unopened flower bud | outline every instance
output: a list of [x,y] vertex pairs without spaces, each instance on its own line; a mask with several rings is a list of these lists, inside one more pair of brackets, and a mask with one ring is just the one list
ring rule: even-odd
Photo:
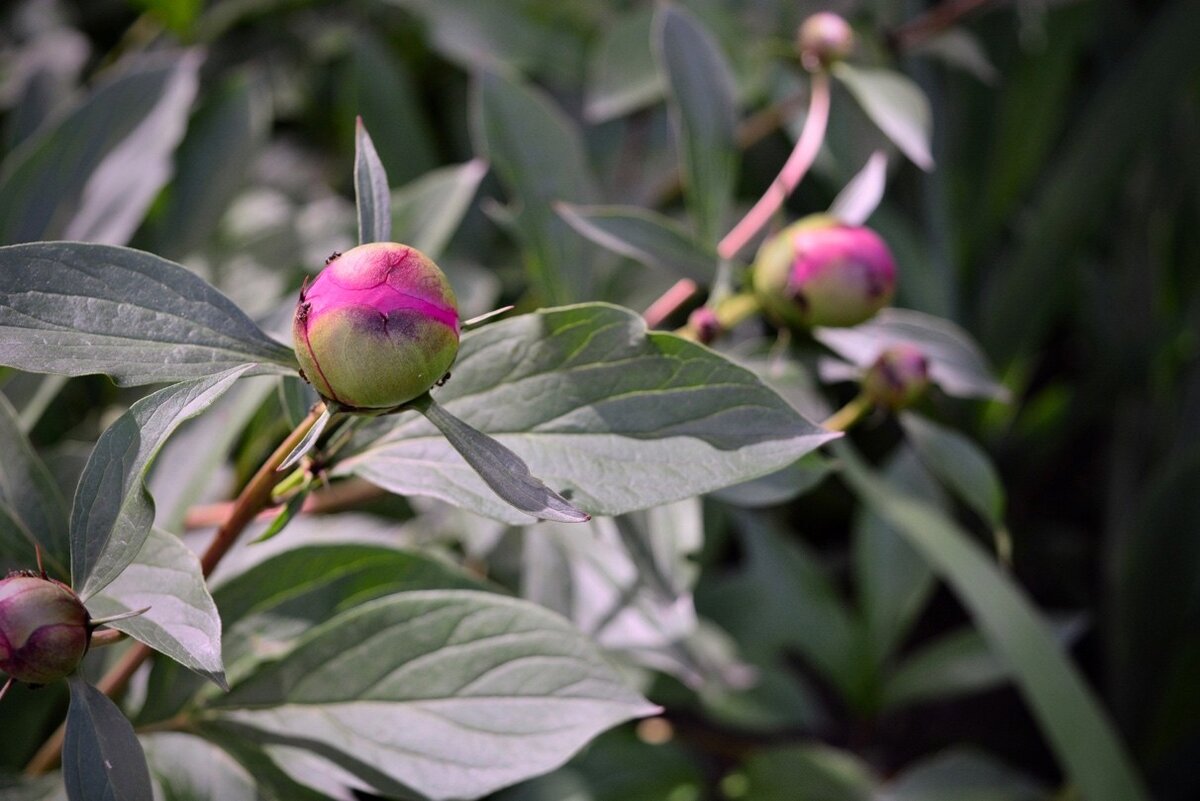
[[753,286],[763,309],[779,322],[798,329],[820,326],[842,327],[856,325],[870,318],[891,301],[896,286],[896,266],[888,247],[878,235],[868,228],[843,225],[833,217],[813,215],[790,225],[765,243],[758,253],[754,266]]
[[697,341],[703,344],[710,344],[718,338],[723,332],[723,327],[716,313],[710,307],[702,306],[690,313],[688,320],[688,327],[695,335]]
[[433,261],[414,248],[394,243],[374,243],[359,246],[332,258],[323,271],[302,290],[293,323],[294,348],[305,376],[323,398],[354,410],[390,410],[423,394],[442,378],[457,356],[460,330],[456,298],[444,274]]
[[87,650],[91,634],[90,615],[72,590],[59,582],[36,575],[14,574],[0,581],[0,671],[19,681],[36,685],[46,684],[70,674],[79,664]]
[[801,25],[797,32],[796,47],[804,67],[810,71],[815,71],[826,68],[849,55],[854,46],[854,34],[852,29],[843,17],[831,12],[819,12],[808,17]]
[[906,344],[896,344],[883,351],[867,370],[862,381],[862,392],[876,405],[893,410],[907,407],[919,399],[929,387],[929,363],[923,352],[917,347]]

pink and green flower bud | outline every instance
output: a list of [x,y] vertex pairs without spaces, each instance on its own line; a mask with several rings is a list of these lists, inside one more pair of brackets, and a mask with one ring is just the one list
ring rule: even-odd
[[36,575],[14,574],[0,581],[0,671],[18,681],[34,685],[46,684],[66,676],[76,669],[87,650],[91,632],[90,615],[72,590],[59,582]]
[[380,411],[395,408],[423,394],[445,375],[458,353],[460,326],[455,296],[444,274],[433,261],[414,248],[394,243],[374,243],[359,246],[332,259],[323,271],[303,288],[293,321],[294,347],[305,377],[322,397],[343,407],[366,411]]
[[716,312],[708,306],[702,306],[693,310],[689,316],[687,327],[694,335],[697,341],[703,344],[710,344],[724,333],[724,328]]
[[897,344],[883,351],[866,372],[862,381],[862,391],[875,405],[894,410],[908,407],[923,396],[930,384],[928,360],[919,348],[906,344]]
[[819,12],[808,17],[801,25],[797,32],[796,47],[804,67],[813,72],[827,68],[832,64],[843,59],[853,51],[855,38],[852,28],[843,17],[831,12]]
[[753,287],[761,305],[769,316],[788,327],[803,330],[816,326],[840,327],[857,325],[872,317],[893,299],[896,285],[896,266],[890,250],[880,237],[869,228],[844,225],[834,218],[823,215],[812,215],[790,225],[764,243],[757,256],[753,270]]

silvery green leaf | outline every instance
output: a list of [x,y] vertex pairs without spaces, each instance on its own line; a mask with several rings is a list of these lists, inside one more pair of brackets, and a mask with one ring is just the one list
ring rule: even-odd
[[356,153],[354,173],[358,218],[359,244],[391,241],[391,224],[390,193],[387,177],[375,147],[360,117],[356,123]]
[[221,654],[221,618],[202,575],[198,558],[175,535],[153,528],[134,560],[109,584],[89,599],[87,605],[92,617],[107,617],[148,608],[143,614],[110,623],[110,627],[122,631],[227,689]]
[[558,767],[591,738],[621,721],[655,712],[656,708],[627,686],[585,638],[560,617],[531,603],[471,591],[421,591],[400,593],[357,606],[314,629],[283,659],[266,665],[210,704],[219,721],[259,741],[308,748],[358,776],[382,793],[438,799],[474,798]]
[[928,99],[917,84],[901,73],[891,70],[860,67],[839,61],[833,68],[833,74],[844,83],[873,122],[910,160],[923,170],[932,170],[934,166],[930,148],[932,129],[932,113]]
[[0,360],[17,369],[74,376],[106,372],[121,386],[193,379],[255,362],[255,372],[290,372],[296,368],[293,351],[271,339],[227,298],[187,269],[148,253],[115,246],[67,242],[43,242],[0,247]]
[[253,366],[243,365],[213,376],[172,385],[137,402],[100,436],[79,480],[71,517],[72,585],[85,600],[109,584],[135,559],[151,529],[154,518],[154,504],[145,485],[146,472],[165,441],[183,421],[203,411]]
[[618,254],[635,260],[643,264],[659,268],[706,285],[712,281],[717,268],[718,259],[716,253],[696,242],[690,233],[676,222],[650,210],[632,206],[576,206],[561,202],[555,207],[559,215],[577,231],[594,242]]
[[488,163],[479,158],[459,165],[439,168],[431,171],[392,193],[391,200],[393,234],[396,240],[413,246],[435,260],[439,258],[469,209],[481,182],[489,169]]
[[4,396],[0,395],[0,485],[0,556],[13,567],[32,568],[36,562],[36,549],[40,547],[44,565],[50,573],[63,580],[69,578],[70,548],[66,504],[54,479],[20,428],[16,411]]
[[[541,480],[577,507],[594,514],[614,515],[675,501],[763,475],[788,465],[837,435],[809,423],[751,373],[713,351],[670,334],[650,332],[636,313],[606,304],[586,304],[545,310],[493,323],[465,336],[451,379],[434,394],[447,411],[516,453]],[[433,496],[478,513],[518,524],[531,520],[501,501],[431,423],[408,413],[366,426],[350,455],[333,469],[337,475],[355,474],[396,493]]]

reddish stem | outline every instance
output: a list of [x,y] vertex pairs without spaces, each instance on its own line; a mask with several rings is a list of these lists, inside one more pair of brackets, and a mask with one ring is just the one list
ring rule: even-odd
[[661,326],[663,322],[681,307],[699,291],[696,283],[690,279],[682,279],[678,281],[648,307],[642,315],[648,327],[652,329]]

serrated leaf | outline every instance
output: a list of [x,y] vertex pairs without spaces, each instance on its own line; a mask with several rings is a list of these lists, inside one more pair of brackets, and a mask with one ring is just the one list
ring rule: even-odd
[[[669,334],[649,332],[634,312],[605,304],[586,304],[545,310],[492,324],[465,335],[451,381],[437,391],[438,402],[459,418],[516,452],[536,475],[586,512],[613,515],[664,504],[763,475],[788,465],[836,435],[806,421],[748,371],[708,349]],[[368,427],[357,441],[358,451],[333,468],[337,475],[357,474],[395,493],[430,495],[498,520],[527,524],[531,520],[500,501],[432,425],[409,414]]]
[[1004,526],[1005,492],[996,470],[985,452],[969,438],[958,432],[910,412],[905,412],[899,417],[906,435],[925,466],[986,521],[994,527]]
[[271,339],[227,298],[187,269],[148,253],[115,246],[62,242],[43,242],[0,248],[0,358],[7,365],[25,370],[74,376],[105,372],[121,386],[187,380],[219,373],[251,362],[258,363],[255,372],[294,372],[295,358],[291,350]]
[[736,133],[738,118],[735,81],[732,70],[714,38],[690,12],[678,6],[664,2],[657,10],[653,26],[654,55],[668,87],[668,99],[676,129],[685,193],[701,241],[715,244],[731,205],[738,164]]
[[152,56],[137,61],[131,67],[99,86],[71,112],[24,143],[5,161],[0,175],[0,242],[10,243],[59,238],[86,239],[120,245],[128,241],[157,193],[171,176],[171,155],[182,137],[196,87],[200,60],[197,53]]
[[936,509],[896,492],[878,479],[849,447],[840,442],[835,448],[845,467],[844,474],[861,499],[908,540],[956,593],[991,646],[1009,665],[1014,679],[1066,773],[1088,801],[1148,801],[1149,796],[1142,779],[1107,714],[1074,664],[1067,658],[1044,621],[1022,591],[985,554],[970,537]]
[[663,96],[665,82],[655,62],[650,45],[653,8],[646,6],[617,17],[605,30],[589,52],[584,112],[589,122],[599,124],[622,116],[652,104]]
[[356,153],[354,171],[359,240],[360,244],[391,241],[390,191],[386,174],[374,145],[360,117],[356,123]]
[[704,284],[710,283],[716,273],[718,258],[715,252],[697,243],[689,232],[672,220],[650,210],[632,206],[576,206],[560,202],[556,207],[558,214],[578,232],[592,241],[620,255],[628,257],[648,266],[660,268]]
[[398,242],[409,244],[434,259],[439,258],[468,211],[482,180],[489,170],[487,162],[477,159],[459,165],[444,167],[431,171],[391,194],[393,234]]
[[587,162],[582,136],[573,122],[540,91],[516,79],[485,70],[478,74],[473,103],[473,125],[477,151],[485,154],[521,209],[514,222],[528,244],[525,255],[531,283],[547,304],[565,303],[589,296],[593,278],[588,251],[580,237],[555,214],[551,204],[561,201],[591,203],[597,194]]
[[142,748],[130,724],[118,707],[101,692],[88,684],[77,674],[68,679],[71,695],[66,723],[66,733],[63,748],[63,775],[70,801],[154,801],[149,773]]
[[289,656],[263,667],[213,704],[220,719],[266,741],[308,748],[339,764],[382,792],[439,799],[473,798],[557,767],[599,732],[630,718],[653,713],[656,709],[624,684],[585,638],[558,616],[527,602],[467,591],[426,591],[396,594],[360,606],[313,630]]
[[107,624],[112,628],[122,631],[227,689],[221,654],[221,618],[202,575],[198,558],[175,535],[153,528],[134,560],[107,586],[88,600],[87,605],[92,617],[106,617],[149,608],[144,614]]
[[865,323],[851,328],[816,328],[813,335],[821,342],[846,360],[864,369],[872,364],[882,351],[895,344],[908,343],[920,348],[930,363],[930,379],[950,395],[960,397],[974,397],[1004,400],[1008,398],[1008,390],[996,381],[980,348],[963,329],[950,321],[914,310],[887,308]]
[[831,205],[828,213],[847,225],[854,226],[862,226],[868,220],[878,206],[883,197],[887,179],[887,155],[882,151],[875,151],[861,171],[853,177],[839,193]]
[[36,563],[36,549],[40,547],[44,564],[48,571],[63,581],[69,578],[70,548],[66,504],[54,479],[20,428],[17,412],[4,396],[0,394],[0,453],[5,454],[0,461],[0,558],[14,567],[33,568]]
[[893,70],[858,67],[845,62],[838,62],[833,68],[833,74],[845,84],[870,118],[889,139],[916,165],[927,172],[934,168],[930,145],[932,130],[932,114],[928,99],[918,85],[902,74]]
[[214,376],[172,385],[137,402],[100,436],[79,480],[71,517],[72,585],[85,600],[109,584],[135,559],[151,529],[154,518],[154,504],[145,485],[146,472],[164,442],[183,421],[203,411],[250,369],[252,365],[242,365]]

